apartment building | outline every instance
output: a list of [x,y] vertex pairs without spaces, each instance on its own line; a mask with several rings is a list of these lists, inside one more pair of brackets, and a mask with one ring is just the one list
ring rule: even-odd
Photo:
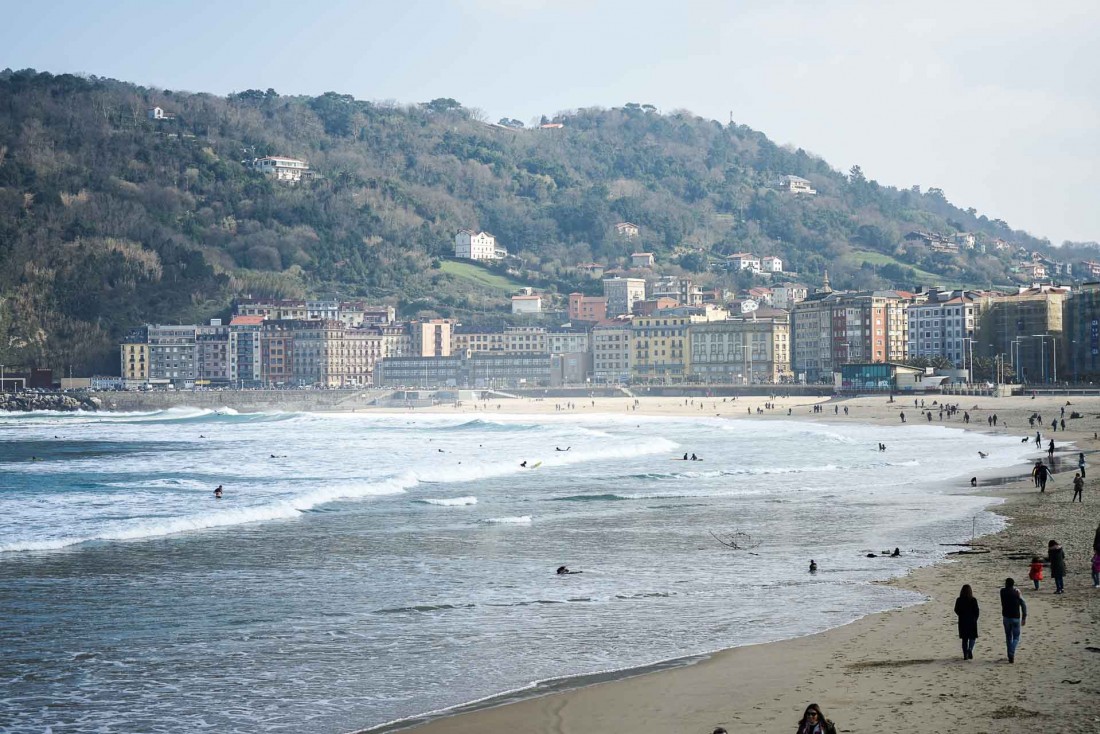
[[179,387],[192,385],[196,376],[196,325],[149,325],[145,327],[149,346],[149,380],[156,383],[169,384]]
[[1058,347],[1064,356],[1059,371],[1060,378],[1064,380],[1097,382],[1100,378],[1100,283],[1087,283],[1069,293],[1063,304],[1063,341]]
[[786,283],[772,287],[772,306],[789,311],[793,309],[794,305],[806,299],[809,294],[809,290],[807,286],[795,283]]
[[543,327],[527,326],[509,326],[498,332],[459,328],[452,334],[452,354],[468,352],[474,354],[480,353],[533,354],[548,354],[547,330]]
[[694,284],[690,278],[678,276],[662,276],[655,282],[648,299],[668,298],[683,306],[700,306],[703,302],[703,289],[699,286]]
[[691,374],[690,351],[688,336],[689,325],[725,318],[726,313],[723,309],[677,307],[658,311],[648,316],[635,317],[632,321],[631,346],[631,368],[632,380],[636,382],[662,381],[666,382],[681,382]]
[[143,338],[141,341],[125,341],[120,345],[121,361],[121,375],[125,384],[146,384],[149,380],[149,346]]
[[195,384],[203,386],[223,386],[229,384],[231,376],[230,341],[230,326],[222,324],[220,319],[214,319],[207,325],[200,325],[195,328],[196,351],[196,369]]
[[446,319],[433,319],[424,321],[415,321],[409,325],[411,348],[411,356],[451,356],[453,329],[453,321]]
[[568,299],[568,316],[571,321],[586,321],[597,322],[605,320],[607,316],[608,301],[606,297],[586,296],[580,293],[570,293]]
[[[909,344],[908,357],[925,357],[942,356],[948,358],[960,369],[968,368],[974,350],[972,346],[984,298],[979,293],[971,291],[929,291],[924,302],[911,304],[907,310]],[[982,354],[980,348],[977,353]]]
[[630,322],[625,320],[617,320],[600,323],[593,327],[591,334],[593,381],[602,384],[616,384],[629,383],[631,376],[631,341],[632,327]]
[[[1037,284],[1032,286],[1019,288],[1017,293],[991,297],[980,315],[978,330],[979,343],[987,356],[1004,355],[1015,367],[1017,379],[1029,383],[1052,382],[1061,378],[1058,349],[1063,337],[1063,310],[1071,291],[1066,287]],[[1063,352],[1062,356],[1063,368],[1065,360]]]
[[646,295],[645,280],[638,278],[630,278],[615,277],[603,279],[604,296],[607,300],[607,316],[612,317],[632,313],[634,303],[645,299]]
[[840,293],[823,290],[794,305],[791,323],[794,344],[793,355],[793,369],[810,381],[830,378],[840,364],[851,363],[902,362],[907,359],[909,346],[907,309],[913,299],[913,294],[900,291],[875,291]]
[[758,310],[755,316],[737,316],[725,320],[691,324],[688,328],[690,343],[690,373],[693,378],[709,384],[729,383],[744,384],[778,383],[791,379],[789,316],[785,311],[766,307]]

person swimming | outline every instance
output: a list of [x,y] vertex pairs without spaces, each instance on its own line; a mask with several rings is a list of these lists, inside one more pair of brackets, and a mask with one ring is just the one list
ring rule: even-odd
[[223,496],[223,489],[222,485],[218,485],[213,492],[215,498],[220,500]]
[[583,572],[581,571],[573,571],[569,569],[564,565],[558,567],[556,571],[556,575],[563,575],[578,574]]
[[893,552],[890,557],[894,557],[894,558],[902,556],[901,555],[900,548],[896,546]]
[[569,451],[572,447],[570,446],[563,449],[559,447],[555,447],[556,451],[561,452]]

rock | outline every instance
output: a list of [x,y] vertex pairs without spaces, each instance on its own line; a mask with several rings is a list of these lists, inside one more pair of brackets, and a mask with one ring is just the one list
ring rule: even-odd
[[11,412],[51,411],[72,412],[83,410],[90,411],[98,411],[101,407],[101,402],[98,398],[55,393],[20,392],[0,394],[0,410]]

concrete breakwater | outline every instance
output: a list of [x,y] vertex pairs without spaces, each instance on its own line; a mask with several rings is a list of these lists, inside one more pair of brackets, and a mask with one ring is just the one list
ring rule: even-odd
[[101,409],[122,412],[138,412],[169,409],[175,407],[189,407],[215,410],[227,408],[242,412],[288,411],[349,412],[374,406],[378,400],[388,398],[393,392],[389,390],[252,390],[113,392],[95,393],[102,405]]

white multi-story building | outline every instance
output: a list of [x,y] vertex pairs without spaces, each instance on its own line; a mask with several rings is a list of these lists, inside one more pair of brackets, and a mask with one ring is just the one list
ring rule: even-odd
[[537,295],[515,295],[511,297],[512,314],[542,314],[542,303],[541,296]]
[[780,188],[795,194],[802,194],[813,195],[817,193],[811,186],[811,181],[794,175],[786,175],[780,178]]
[[761,260],[750,253],[736,253],[726,257],[729,270],[754,270],[759,271],[762,269]]
[[971,345],[982,307],[982,300],[976,293],[964,291],[931,291],[925,303],[910,305],[907,312],[908,322],[908,351],[910,357],[923,357],[942,356],[951,360],[958,369],[969,367],[972,351]]
[[770,255],[762,258],[761,261],[761,271],[768,273],[783,273],[783,260],[777,256]]
[[563,331],[559,332],[548,332],[547,337],[547,347],[550,354],[588,353],[590,344],[589,334],[584,331]]
[[612,317],[632,313],[633,306],[638,301],[645,300],[645,280],[638,278],[629,278],[615,277],[603,279],[603,285],[604,295],[607,299],[607,316]]
[[460,230],[455,237],[455,257],[478,261],[483,260],[498,260],[507,257],[507,251],[502,246],[498,246],[494,236],[485,232],[473,232],[469,230]]
[[795,304],[804,300],[808,295],[808,290],[807,286],[795,283],[784,283],[784,284],[772,287],[772,305],[777,308],[781,308],[788,311],[792,310]]
[[276,156],[269,156],[253,160],[252,165],[253,169],[282,181],[299,182],[310,169],[308,164],[302,160]]
[[599,324],[593,328],[591,335],[593,362],[593,380],[598,383],[626,383],[630,381],[631,369],[631,338],[632,330],[630,321],[626,320]]

